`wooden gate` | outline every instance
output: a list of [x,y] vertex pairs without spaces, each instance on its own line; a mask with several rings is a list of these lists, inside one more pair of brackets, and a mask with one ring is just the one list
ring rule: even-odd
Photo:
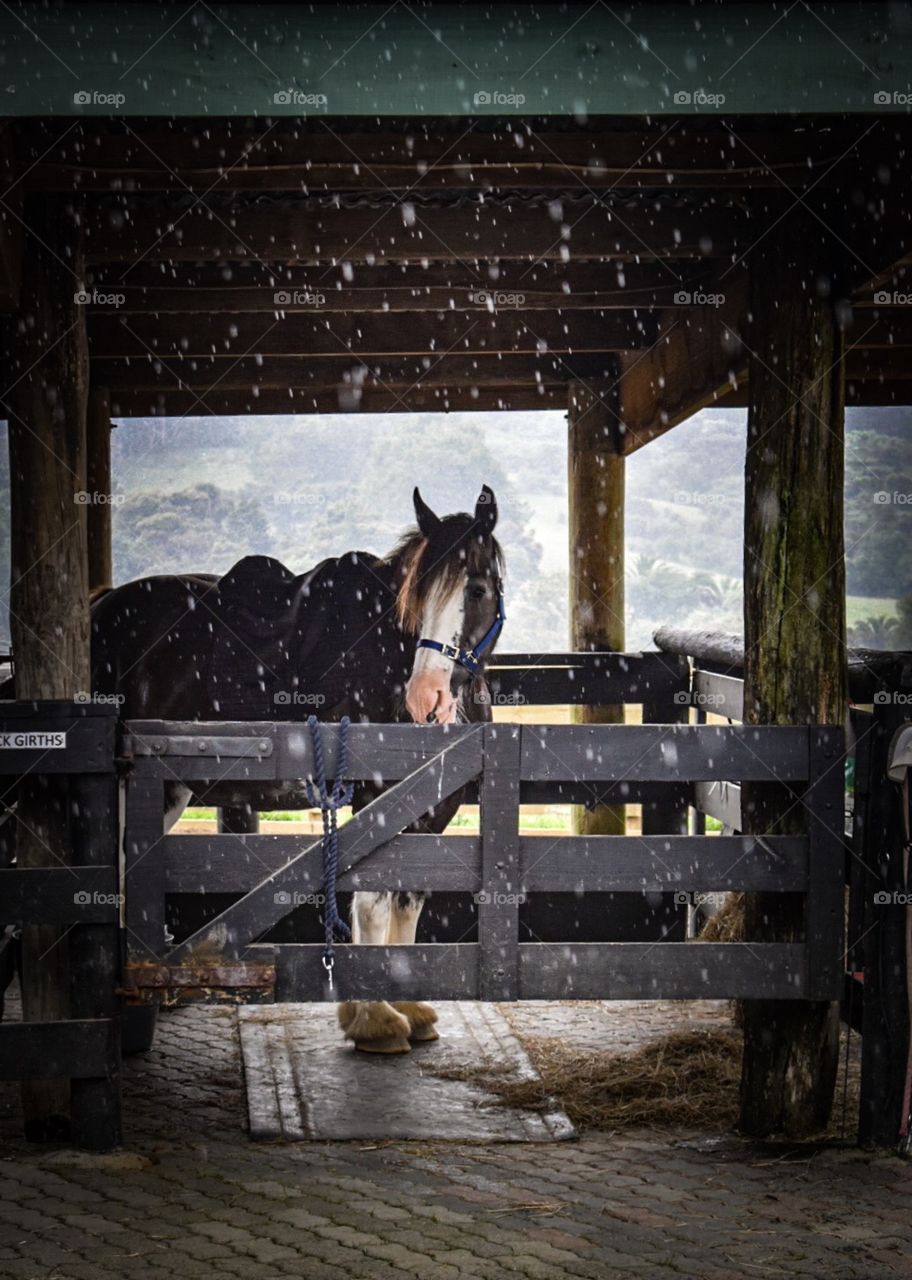
[[[338,946],[336,970],[339,998],[435,999],[750,998],[832,999],[841,992],[843,947],[842,736],[840,729],[672,724],[551,726],[501,723],[479,726],[364,725],[350,730],[350,777],[387,784],[388,789],[340,829],[338,889],[456,891],[476,896],[479,941],[405,946]],[[305,778],[313,769],[309,733],[300,723],[199,723],[133,722],[125,745],[131,760],[126,816],[126,920],[136,986],[218,985],[229,970],[236,986],[271,987],[279,1000],[316,1000],[323,996],[320,944],[266,944],[260,940],[301,901],[315,900],[321,887],[320,841],[280,835],[162,836],[163,788],[166,781],[267,783]],[[738,889],[803,894],[807,905],[805,941],[789,943],[519,942],[519,908],[528,894],[596,892],[694,894]],[[639,836],[528,836],[520,833],[520,805],[543,784],[595,789],[631,801],[644,785],[666,788],[736,785],[745,780],[786,786],[809,814],[806,836],[714,836],[653,832]],[[165,948],[165,892],[239,891],[245,895],[197,933],[169,950]],[[404,830],[433,805],[468,784],[478,788],[480,834],[411,835]],[[332,776],[338,748],[338,727],[325,725],[327,775]]]

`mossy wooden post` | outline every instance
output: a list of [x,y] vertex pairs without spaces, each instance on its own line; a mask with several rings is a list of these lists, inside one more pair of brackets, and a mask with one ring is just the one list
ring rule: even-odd
[[[751,254],[752,317],[745,502],[744,589],[745,640],[744,721],[750,724],[844,724],[846,712],[845,590],[843,519],[844,455],[844,411],[843,344],[834,309],[836,282],[826,240],[817,222],[800,214],[786,216]],[[829,1002],[759,1001],[744,1004],[745,1038],[740,1117],[741,1129],[752,1136],[779,1132],[796,1137],[817,1131],[830,1118],[837,1062],[838,1006]],[[748,894],[744,933],[748,940],[789,942],[803,939],[803,899],[796,895]],[[803,833],[811,819],[802,805],[764,784],[743,788],[743,819],[747,832]]]
[[87,425],[87,512],[88,578],[90,590],[113,585],[112,550],[111,455],[111,419],[109,395],[105,388],[92,386],[89,395]]
[[[573,651],[623,650],[625,645],[624,598],[624,529],[625,461],[619,450],[618,393],[609,383],[588,385],[574,380],[570,385],[568,409],[568,506],[570,577],[570,641]],[[602,806],[592,809],[574,805],[573,828],[579,834],[625,834],[625,806]],[[576,723],[624,723],[624,706],[575,706],[573,717]]]
[[[21,308],[12,326],[7,372],[11,490],[11,570],[10,625],[15,658],[16,695],[20,699],[70,699],[89,688],[89,635],[85,487],[85,442],[88,372],[85,308],[73,299],[83,280],[80,221],[71,205],[41,196],[27,206]],[[35,778],[19,785],[16,835],[19,866],[57,866],[70,860],[69,817],[65,784]],[[26,1020],[49,1021],[69,1017],[67,949],[62,930],[54,926],[31,925],[22,930],[23,1009]],[[22,1089],[27,1135],[40,1140],[68,1134],[69,1087],[68,1080],[25,1080]]]

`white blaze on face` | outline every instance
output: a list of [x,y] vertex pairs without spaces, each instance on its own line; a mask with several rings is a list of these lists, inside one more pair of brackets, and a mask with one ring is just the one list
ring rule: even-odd
[[[452,659],[433,649],[422,647],[417,649],[413,669],[405,690],[406,706],[415,723],[426,723],[429,715],[434,712],[437,723],[454,723],[456,718],[456,700],[450,691],[454,665]],[[419,638],[433,640],[439,643],[460,645],[464,623],[464,585],[461,581],[446,595],[437,591],[431,594],[421,623]]]

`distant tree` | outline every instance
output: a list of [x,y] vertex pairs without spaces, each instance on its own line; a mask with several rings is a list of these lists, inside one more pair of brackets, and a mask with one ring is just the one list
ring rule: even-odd
[[849,645],[853,647],[879,649],[891,649],[896,647],[896,637],[899,625],[899,619],[882,615],[860,620],[846,632]]
[[697,574],[694,580],[697,598],[701,607],[721,614],[729,614],[742,610],[743,589],[741,580],[721,574]]
[[270,552],[268,526],[258,501],[219,489],[211,484],[202,484],[189,489],[167,494],[143,492],[132,495],[113,511],[114,575],[117,583],[152,574],[198,571],[222,573],[244,554]]

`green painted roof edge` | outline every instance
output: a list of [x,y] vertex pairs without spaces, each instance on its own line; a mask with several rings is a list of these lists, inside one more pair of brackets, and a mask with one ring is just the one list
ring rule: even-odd
[[149,3],[83,3],[48,9],[36,4],[0,8],[0,116],[280,116],[323,115],[339,117],[536,116],[779,114],[907,114],[912,108],[912,4],[658,4],[624,10],[603,5],[436,5],[424,8],[382,5],[327,6],[230,4],[172,8]]

